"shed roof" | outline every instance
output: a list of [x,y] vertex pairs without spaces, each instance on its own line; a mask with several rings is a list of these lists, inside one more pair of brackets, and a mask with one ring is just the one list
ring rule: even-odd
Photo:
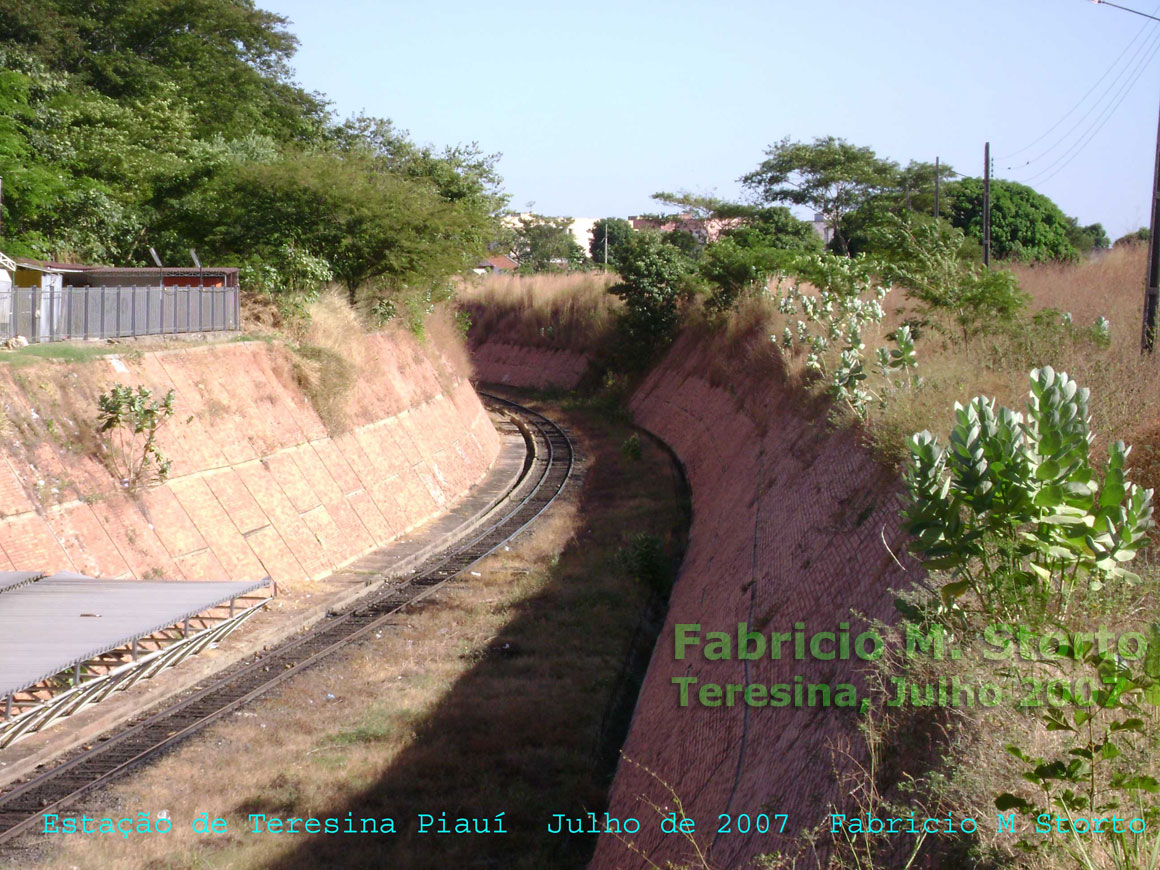
[[270,583],[268,579],[252,582],[99,580],[65,572],[37,579],[35,572],[5,572],[0,575],[0,697],[24,690],[62,671],[154,633]]

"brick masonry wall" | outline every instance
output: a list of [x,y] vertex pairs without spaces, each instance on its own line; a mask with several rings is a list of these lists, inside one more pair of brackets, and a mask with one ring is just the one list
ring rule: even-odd
[[[697,824],[697,836],[715,868],[740,868],[759,853],[795,849],[795,841],[770,834],[717,834],[717,813],[789,813],[786,835],[821,822],[831,800],[838,800],[831,747],[844,737],[857,742],[854,710],[819,707],[725,707],[679,706],[674,676],[694,676],[703,683],[792,683],[798,674],[808,683],[857,683],[852,662],[804,660],[707,662],[699,655],[674,659],[674,624],[693,623],[734,634],[740,621],[763,633],[792,630],[796,621],[805,622],[806,632],[835,631],[852,610],[888,620],[893,608],[889,589],[908,585],[909,579],[887,549],[900,554],[903,536],[897,525],[899,481],[876,463],[849,431],[834,431],[823,419],[811,419],[784,386],[746,384],[740,364],[734,390],[708,382],[703,354],[692,339],[681,339],[635,394],[631,406],[638,422],[667,442],[684,462],[693,492],[694,517],[686,560],[673,590],[667,621],[652,658],[622,755],[612,790],[610,813],[639,818],[642,832],[629,838],[659,866],[690,860],[690,846],[678,835],[661,835],[656,814],[642,798],[664,808],[673,804],[661,780],[673,789]],[[630,870],[651,866],[613,836],[602,835],[590,869]]]
[[473,363],[477,378],[483,382],[537,389],[553,387],[564,389],[574,389],[578,384],[588,369],[588,360],[584,355],[562,350],[556,351],[496,341],[490,341],[472,349]]
[[[351,427],[333,438],[299,386],[289,350],[261,342],[222,344],[65,364],[45,362],[23,367],[0,366],[0,436],[0,569],[70,570],[108,578],[255,579],[268,574],[285,589],[317,580],[375,548],[383,546],[442,511],[485,475],[499,451],[500,439],[466,376],[447,356],[403,333],[371,335],[348,404]],[[168,483],[135,497],[125,496],[90,449],[97,396],[115,382],[149,386],[158,397],[172,387],[176,393],[176,413],[159,434],[160,447],[174,463]]]

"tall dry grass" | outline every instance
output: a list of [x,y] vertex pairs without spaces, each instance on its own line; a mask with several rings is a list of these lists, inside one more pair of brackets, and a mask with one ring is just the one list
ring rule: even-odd
[[486,276],[463,286],[458,293],[460,302],[471,314],[472,324],[468,339],[475,344],[497,339],[530,346],[569,350],[583,353],[590,352],[609,336],[623,303],[607,291],[618,279],[606,271],[531,275],[501,274]]
[[[963,344],[952,329],[923,328],[917,344],[922,387],[893,392],[886,406],[872,409],[864,431],[868,443],[887,461],[899,462],[905,455],[905,440],[912,432],[928,429],[944,438],[953,422],[952,405],[984,394],[1020,411],[1025,406],[1030,369],[1047,365],[1067,372],[1092,391],[1091,410],[1098,457],[1109,441],[1122,440],[1134,446],[1132,461],[1139,482],[1160,489],[1160,359],[1140,356],[1139,340],[1147,250],[1144,245],[1118,248],[1080,263],[1011,267],[1030,299],[1027,315],[1011,325],[995,324],[989,332]],[[583,273],[541,276],[492,276],[464,290],[461,297],[473,314],[472,342],[497,340],[594,354],[610,339],[619,301],[606,292],[614,279],[602,274]],[[775,376],[790,382],[817,413],[815,401],[823,388],[804,368],[804,354],[779,355],[769,337],[780,334],[786,323],[770,295],[744,298],[724,322],[693,319],[704,350],[702,372],[740,395],[758,392]],[[869,355],[903,319],[917,314],[917,305],[897,287],[886,299],[887,319],[864,336]],[[1110,342],[1106,346],[1095,338],[1092,326],[1101,315],[1110,322]],[[1061,317],[1033,317],[1050,309],[1071,314],[1072,326],[1065,326]]]
[[299,341],[289,352],[295,380],[306,395],[330,434],[337,435],[348,430],[351,424],[349,401],[356,380],[366,361],[367,347],[365,326],[358,315],[337,292],[328,291],[308,307],[308,317],[298,327]]
[[[918,348],[924,387],[898,399],[896,407],[879,416],[876,439],[897,438],[923,427],[944,435],[951,422],[950,406],[981,394],[995,397],[1001,403],[1017,409],[1025,407],[1029,369],[1048,365],[1067,372],[1091,392],[1090,406],[1098,456],[1109,441],[1121,440],[1138,445],[1132,461],[1150,486],[1160,486],[1160,462],[1155,450],[1160,432],[1160,359],[1140,356],[1140,343],[1146,252],[1145,247],[1120,248],[1081,263],[1010,267],[1030,297],[1028,316],[1012,326],[1000,328],[965,345],[943,341],[927,333]],[[1110,343],[1096,340],[1093,326],[1101,315],[1110,322]],[[1047,313],[1049,308],[1071,316],[1071,327]]]

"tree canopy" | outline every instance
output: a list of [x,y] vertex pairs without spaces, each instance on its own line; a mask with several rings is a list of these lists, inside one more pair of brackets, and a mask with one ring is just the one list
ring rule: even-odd
[[596,263],[603,264],[605,260],[607,238],[607,257],[610,264],[615,262],[617,251],[630,237],[634,231],[630,223],[623,218],[608,217],[596,221],[594,225],[589,250],[592,260]]
[[556,218],[533,214],[520,217],[516,228],[513,252],[521,272],[535,272],[556,271],[580,267],[585,261],[585,252],[575,240],[570,231],[572,217]]
[[[997,258],[1033,262],[1075,259],[1079,254],[1069,238],[1069,230],[1074,224],[1052,200],[1027,186],[1006,180],[992,180],[991,185],[991,254]],[[983,239],[983,180],[975,178],[964,178],[947,185],[947,193],[951,206],[951,222],[968,236],[981,243]]]
[[0,174],[4,179],[2,249],[11,254],[143,266],[153,245],[167,263],[189,262],[188,248],[197,248],[203,260],[261,271],[269,288],[299,287],[303,275],[333,275],[351,292],[389,293],[393,288],[431,286],[474,263],[497,234],[497,214],[506,203],[496,169],[497,158],[474,143],[440,149],[415,143],[388,120],[359,116],[340,122],[332,117],[323,98],[294,84],[289,64],[298,43],[282,17],[255,7],[252,0],[39,0],[35,3],[0,0]]
[[742,177],[741,182],[763,202],[769,204],[789,203],[807,206],[822,215],[842,253],[849,253],[849,246],[841,225],[843,216],[856,209],[878,194],[895,186],[899,171],[896,163],[878,157],[871,148],[852,145],[843,138],[820,137],[809,143],[791,141],[788,137],[767,149],[766,158],[756,170]]

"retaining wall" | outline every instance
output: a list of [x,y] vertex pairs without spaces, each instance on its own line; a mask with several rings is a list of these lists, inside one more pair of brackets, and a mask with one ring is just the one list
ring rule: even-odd
[[[822,410],[806,408],[791,387],[754,370],[744,358],[726,359],[694,337],[684,335],[634,394],[631,405],[636,421],[668,443],[683,462],[691,485],[694,513],[684,564],[673,590],[666,623],[652,657],[611,791],[610,814],[640,819],[641,833],[628,837],[655,865],[633,852],[617,836],[601,835],[590,870],[631,870],[653,866],[683,866],[694,858],[689,844],[680,834],[661,834],[660,819],[648,803],[670,810],[674,791],[696,823],[696,837],[716,868],[741,868],[760,853],[799,847],[792,836],[821,821],[831,800],[839,800],[831,746],[848,737],[857,751],[856,710],[831,707],[747,707],[743,700],[731,707],[681,706],[673,677],[695,677],[702,683],[773,684],[858,682],[850,662],[805,660],[707,662],[696,651],[680,662],[674,658],[674,625],[699,622],[703,631],[736,632],[739,621],[762,633],[791,631],[802,622],[807,632],[836,631],[852,610],[887,620],[894,610],[888,589],[909,585],[910,580],[886,546],[914,571],[902,552],[903,536],[898,527],[898,477],[878,464],[851,432],[830,427]],[[717,835],[718,813],[788,813],[787,836],[745,834]],[[524,367],[535,371],[537,352],[528,350]]]
[[588,369],[588,360],[584,355],[569,351],[528,347],[500,341],[489,341],[472,349],[473,363],[478,379],[484,382],[536,389],[554,388],[575,389]]
[[[233,343],[97,358],[80,363],[40,362],[21,366],[0,365],[0,436],[0,569],[70,570],[109,578],[248,579],[270,575],[283,590],[304,587],[438,514],[484,476],[498,453],[500,440],[463,370],[431,344],[420,345],[406,333],[385,333],[367,337],[355,380],[346,398],[348,428],[339,435],[329,432],[302,389],[304,363],[283,346],[261,342]],[[169,482],[136,496],[126,496],[94,452],[99,441],[93,430],[97,396],[115,382],[149,387],[158,396],[175,389],[176,413],[160,431],[160,448],[173,462]]]

